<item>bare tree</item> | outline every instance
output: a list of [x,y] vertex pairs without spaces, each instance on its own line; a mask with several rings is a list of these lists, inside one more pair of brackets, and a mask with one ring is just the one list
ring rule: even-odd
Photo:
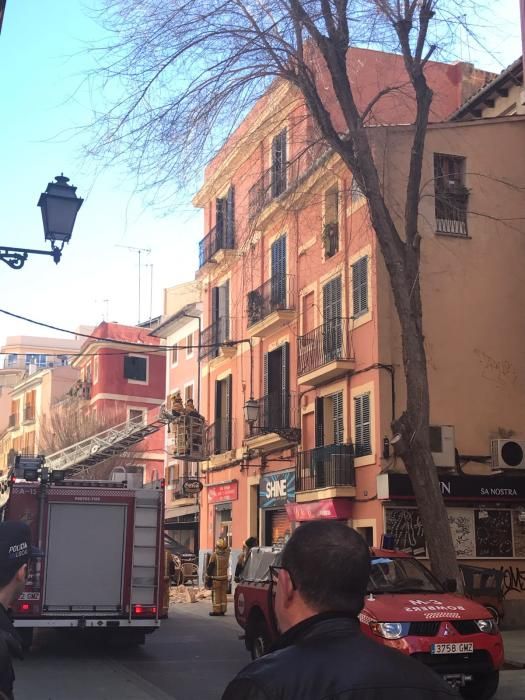
[[[121,423],[126,420],[125,416],[122,411],[117,409],[107,410],[101,416],[90,410],[83,399],[73,396],[68,396],[53,406],[49,414],[42,416],[41,420],[40,435],[42,454],[49,455],[66,448]],[[126,467],[135,465],[135,453],[139,450],[139,446],[132,446],[119,456],[112,457],[96,465],[83,469],[79,475],[83,478],[90,478],[107,479],[115,467]]]
[[[170,0],[106,0],[98,18],[116,38],[113,45],[98,48],[101,59],[97,77],[102,77],[112,103],[96,117],[97,132],[91,151],[95,154],[125,158],[136,173],[138,169],[148,186],[183,181],[214,154],[218,145],[234,130],[256,98],[272,93],[283,81],[294,86],[297,101],[304,102],[324,142],[342,159],[367,199],[370,217],[386,264],[400,324],[407,395],[406,410],[393,422],[393,430],[402,437],[397,447],[409,473],[426,534],[433,569],[440,578],[460,578],[455,553],[429,443],[429,396],[419,275],[421,241],[418,229],[422,160],[433,95],[425,74],[429,58],[454,40],[454,30],[462,26],[466,3],[453,0]],[[374,122],[374,111],[380,100],[393,91],[403,90],[413,101],[414,124],[402,227],[397,227],[383,190],[368,126]],[[385,86],[367,105],[360,105],[351,69],[353,45],[393,50],[403,56],[404,76],[400,84]],[[327,106],[325,89],[328,84],[334,105]],[[242,130],[231,141],[242,147]]]

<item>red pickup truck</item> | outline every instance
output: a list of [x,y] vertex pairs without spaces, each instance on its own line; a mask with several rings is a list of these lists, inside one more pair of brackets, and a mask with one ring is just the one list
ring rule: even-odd
[[[468,700],[490,700],[497,690],[500,669],[504,661],[503,642],[495,620],[486,608],[466,598],[447,591],[420,561],[402,552],[373,549],[372,554],[372,565],[365,605],[360,615],[361,628],[364,633],[379,643],[396,649],[426,664],[440,674]],[[269,566],[279,562],[280,552],[269,548],[253,548],[235,591],[235,612],[237,621],[244,631],[245,645],[254,658],[264,655],[279,635],[273,610],[273,587],[270,581]]]

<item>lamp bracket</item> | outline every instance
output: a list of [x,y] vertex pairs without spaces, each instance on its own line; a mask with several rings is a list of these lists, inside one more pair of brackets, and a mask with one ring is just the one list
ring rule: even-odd
[[48,251],[0,246],[0,259],[12,268],[14,269],[18,269],[22,268],[29,255],[29,254],[50,255],[56,264],[60,261],[62,250],[56,246],[52,246],[52,250]]

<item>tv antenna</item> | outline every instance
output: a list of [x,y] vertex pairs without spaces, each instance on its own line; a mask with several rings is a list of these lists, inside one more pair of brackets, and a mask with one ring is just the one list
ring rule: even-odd
[[138,254],[138,322],[136,323],[140,324],[141,314],[141,258],[142,254],[150,254],[152,249],[148,249],[124,245],[116,244],[116,247],[124,248],[131,252]]

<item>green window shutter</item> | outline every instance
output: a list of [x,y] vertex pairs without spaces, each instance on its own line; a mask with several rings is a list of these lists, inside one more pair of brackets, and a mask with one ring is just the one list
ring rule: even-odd
[[365,256],[352,265],[352,278],[353,300],[353,313],[354,317],[368,311],[368,258]]
[[355,448],[356,456],[361,456],[371,454],[371,427],[370,404],[370,394],[364,394],[354,398],[354,414],[355,436]]
[[343,444],[344,440],[344,424],[343,401],[343,395],[342,391],[332,395],[332,411],[334,444]]

